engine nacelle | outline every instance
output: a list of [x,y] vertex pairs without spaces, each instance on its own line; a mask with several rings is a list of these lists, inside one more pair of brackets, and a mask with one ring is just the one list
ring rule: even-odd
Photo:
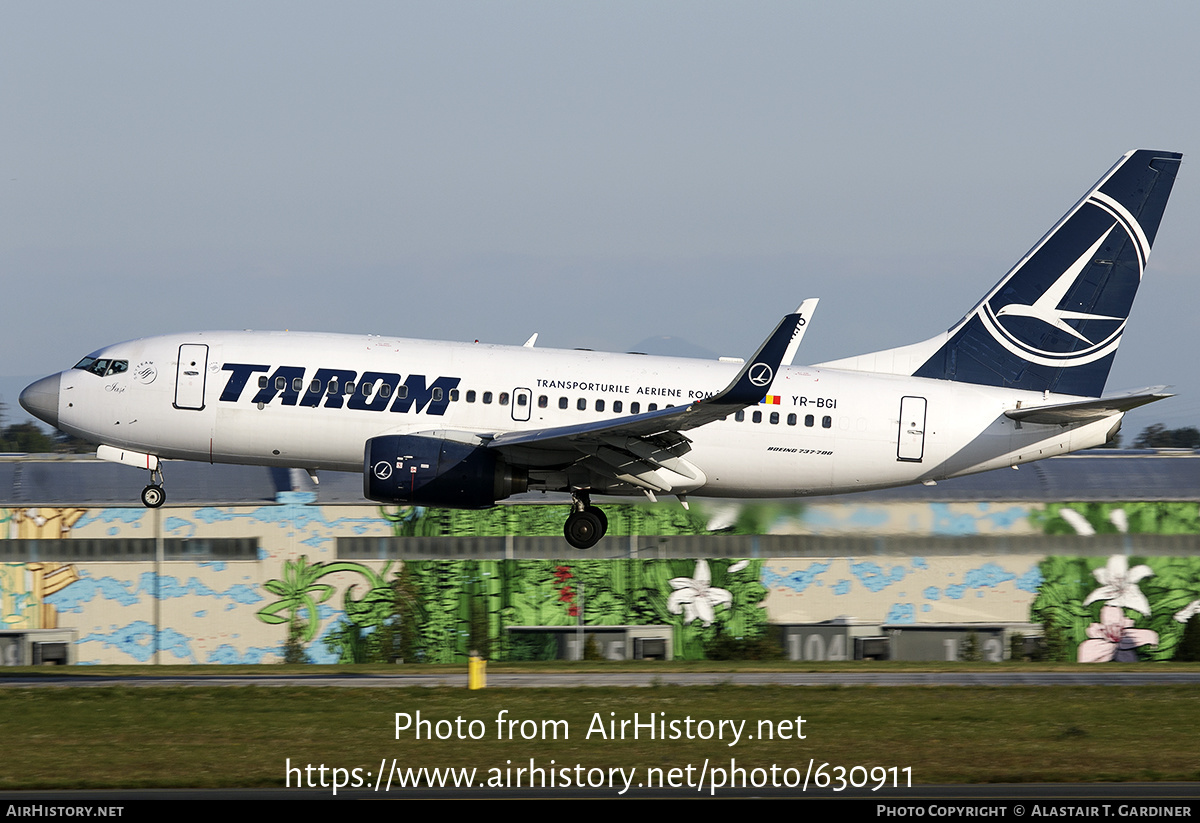
[[364,461],[364,495],[371,500],[387,503],[400,503],[458,508],[486,508],[511,495],[527,491],[527,473],[506,464],[499,455],[481,446],[442,438],[419,435],[384,435],[367,440]]

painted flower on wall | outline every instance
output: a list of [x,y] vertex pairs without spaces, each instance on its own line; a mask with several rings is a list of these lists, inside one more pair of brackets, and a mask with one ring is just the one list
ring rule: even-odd
[[[668,582],[675,590],[668,599],[668,610],[673,614],[684,613],[684,626],[699,618],[705,627],[710,626],[715,619],[715,608],[719,605],[731,606],[733,598],[731,593],[727,590],[711,586],[711,576],[706,560],[700,559],[696,563],[692,578],[681,577],[672,579]],[[730,567],[730,571],[740,570],[744,565],[735,564]]]
[[1155,574],[1147,565],[1138,565],[1129,570],[1126,558],[1122,555],[1112,555],[1105,568],[1094,569],[1093,574],[1101,587],[1092,592],[1082,603],[1086,606],[1098,600],[1106,601],[1108,606],[1130,608],[1148,617],[1151,613],[1150,605],[1138,586],[1138,581]]
[[1138,658],[1135,649],[1140,646],[1157,644],[1159,640],[1158,633],[1150,630],[1133,628],[1134,621],[1124,616],[1121,608],[1113,605],[1107,605],[1102,608],[1100,622],[1093,623],[1085,630],[1089,639],[1080,644],[1078,651],[1078,662],[1136,662]]
[[[1030,609],[1031,619],[1044,627],[1047,659],[1069,661],[1129,659],[1164,661],[1174,659],[1181,653],[1187,619],[1200,610],[1200,556],[1132,556],[1124,552],[1114,557],[1071,557],[1049,556],[1036,567],[1042,579]],[[1195,534],[1198,527],[1194,524],[1171,533]],[[1110,607],[1119,611],[1119,619],[1112,618]],[[1125,618],[1129,618],[1143,634],[1137,633]],[[1143,526],[1148,519],[1138,515]]]
[[1200,599],[1193,601],[1183,609],[1173,615],[1173,619],[1178,622],[1182,623],[1186,623],[1194,616],[1200,613]]
[[560,565],[555,567],[554,572],[555,577],[560,588],[559,593],[559,601],[567,604],[567,615],[570,617],[579,617],[579,606],[574,602],[575,596],[575,592],[572,586],[568,581],[574,577],[569,567]]

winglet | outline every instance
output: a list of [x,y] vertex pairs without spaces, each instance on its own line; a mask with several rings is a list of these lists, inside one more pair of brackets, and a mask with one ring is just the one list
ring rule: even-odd
[[793,313],[786,315],[726,389],[702,403],[707,406],[716,405],[736,405],[742,407],[757,405],[766,395],[780,366],[790,354],[794,356],[793,341],[797,349],[812,308],[816,300],[807,300]]
[[782,361],[782,365],[793,365],[800,345],[820,298],[810,298],[802,302],[796,313],[801,316],[798,332],[793,337],[784,354]]

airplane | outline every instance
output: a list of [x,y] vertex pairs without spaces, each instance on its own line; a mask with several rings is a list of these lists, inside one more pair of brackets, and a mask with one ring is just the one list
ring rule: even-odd
[[805,367],[792,364],[818,301],[808,300],[782,319],[751,358],[710,360],[536,348],[536,334],[522,346],[412,340],[388,336],[271,332],[200,332],[139,339],[97,349],[70,369],[35,381],[20,394],[21,406],[50,425],[99,445],[96,456],[151,472],[140,500],[150,508],[164,505],[163,460],[187,460],[303,468],[316,480],[318,470],[362,471],[365,497],[383,503],[485,509],[514,494],[545,489],[572,495],[563,535],[577,549],[591,548],[604,536],[608,522],[592,495],[674,495],[686,508],[689,495],[728,498],[802,497],[923,483],[1029,462],[1110,442],[1127,410],[1170,396],[1161,386],[1105,395],[1104,387],[1181,161],[1180,153],[1138,150],[1127,153],[950,329],[924,342]]

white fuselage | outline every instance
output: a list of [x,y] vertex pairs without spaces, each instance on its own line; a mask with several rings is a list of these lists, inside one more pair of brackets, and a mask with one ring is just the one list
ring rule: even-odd
[[[651,356],[413,340],[373,336],[272,332],[204,332],[142,339],[110,346],[92,356],[129,362],[127,370],[105,376],[77,368],[60,373],[58,420],[61,429],[94,442],[177,459],[361,472],[366,440],[380,435],[433,432],[489,434],[575,425],[693,402],[721,391],[741,369],[736,363]],[[776,375],[764,404],[685,432],[693,444],[685,459],[700,472],[675,491],[718,497],[779,497],[837,493],[921,482],[1018,464],[1105,443],[1121,416],[1065,426],[1015,423],[1004,410],[1074,398],[939,380],[829,368],[783,366]],[[562,475],[553,455],[543,455],[546,472],[530,467],[529,488],[559,488]],[[615,485],[608,492],[635,492]]]

